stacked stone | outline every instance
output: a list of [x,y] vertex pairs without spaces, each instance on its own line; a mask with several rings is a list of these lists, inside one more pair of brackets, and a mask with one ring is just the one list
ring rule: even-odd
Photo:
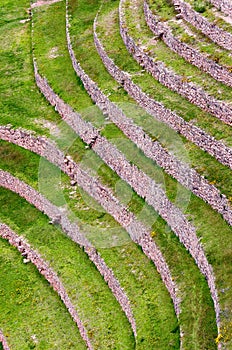
[[220,46],[228,50],[232,50],[232,35],[215,25],[214,23],[210,22],[204,17],[192,9],[191,5],[181,0],[172,0],[176,10],[180,13],[181,17],[192,25],[208,37],[214,42]]
[[227,0],[209,0],[211,3],[221,11],[222,11],[229,16],[232,16],[232,3]]
[[[14,130],[9,127],[0,127],[0,138],[16,144],[47,158],[51,162],[55,163],[63,171],[76,183],[81,187],[101,205],[109,214],[113,216],[116,221],[126,229],[133,241],[141,246],[144,252],[154,263],[166,287],[169,292],[174,304],[177,315],[179,314],[180,310],[179,305],[180,301],[177,297],[176,287],[173,281],[168,267],[160,251],[150,236],[149,230],[143,226],[140,222],[136,220],[135,216],[124,207],[114,196],[111,190],[89,175],[83,170],[72,160],[70,156],[66,156],[60,151],[56,147],[53,143],[44,138],[38,137],[36,138],[29,134],[26,138],[26,131]],[[105,278],[112,288],[113,288],[111,280],[106,276],[110,276],[110,273],[107,273]],[[91,255],[95,256],[93,251],[89,251]],[[129,311],[128,312],[128,318],[131,318]],[[21,132],[23,136],[21,140],[20,136]]]
[[46,5],[50,5],[55,3],[58,2],[63,1],[61,0],[38,0],[37,2],[31,3],[31,9],[32,9]]
[[214,98],[197,85],[190,82],[186,82],[184,78],[176,74],[171,70],[167,68],[163,62],[159,61],[154,61],[152,57],[145,53],[141,47],[135,43],[132,37],[128,33],[128,31],[124,17],[123,5],[126,0],[121,0],[119,8],[120,30],[121,35],[127,49],[133,56],[136,61],[144,68],[158,81],[165,86],[181,95],[194,104],[216,117],[220,120],[229,125],[232,125],[232,109],[229,104]]
[[193,169],[189,168],[187,164],[182,163],[164,149],[158,141],[154,142],[152,140],[148,135],[144,133],[143,129],[135,125],[132,120],[127,118],[125,114],[113,103],[106,96],[99,88],[95,82],[91,80],[89,76],[84,71],[79,63],[77,63],[72,47],[68,29],[69,25],[67,13],[66,15],[66,30],[68,47],[73,66],[77,74],[81,79],[86,90],[96,104],[124,133],[127,136],[143,151],[145,155],[156,162],[160,166],[170,175],[177,179],[180,183],[192,191],[196,195],[201,198],[219,212],[230,225],[232,225],[232,209],[226,197],[221,195],[220,191],[201,176]]
[[3,350],[10,350],[9,346],[8,345],[7,341],[2,331],[1,330],[0,328],[0,343],[2,344]]
[[[80,135],[84,142],[90,145],[95,152],[102,158],[104,162],[124,180],[149,204],[151,205],[168,224],[179,238],[186,248],[194,258],[200,270],[206,277],[214,303],[217,322],[219,325],[219,307],[212,269],[209,265],[206,258],[202,247],[198,241],[194,227],[189,224],[182,212],[171,203],[167,198],[163,190],[152,180],[135,166],[130,164],[121,152],[98,133],[96,129],[89,123],[82,121],[79,126],[75,121],[81,118],[78,114],[72,111],[69,115],[66,114],[71,108],[62,101],[52,90],[45,79],[40,76],[37,70],[35,70],[35,76],[37,84],[41,91],[51,104],[55,105],[57,110],[66,122],[73,118],[70,124],[78,135]],[[89,142],[88,127],[90,135],[95,133],[95,138]],[[88,132],[86,134],[83,130]]]
[[146,0],[144,2],[144,12],[147,24],[153,32],[153,33],[161,38],[169,48],[175,52],[180,56],[203,71],[211,75],[215,79],[231,87],[232,87],[232,73],[230,72],[224,67],[209,59],[197,50],[186,44],[182,42],[172,34],[170,27],[166,23],[160,22],[159,17],[154,15],[151,10]]
[[51,219],[50,223],[55,224],[59,224],[64,232],[75,242],[80,246],[83,247],[88,256],[93,262],[111,289],[116,299],[117,299],[131,324],[135,337],[136,335],[136,324],[130,307],[130,303],[120,284],[114,275],[112,270],[107,266],[101,256],[86,238],[81,234],[77,225],[70,222],[67,216],[57,207],[51,203],[39,193],[28,185],[13,176],[7,172],[0,171],[0,186],[4,187],[16,193],[33,205],[39,210],[45,214]]
[[144,109],[155,118],[163,122],[176,131],[176,132],[181,134],[202,149],[217,159],[221,163],[232,168],[232,149],[228,147],[222,142],[209,135],[201,129],[187,122],[175,113],[167,109],[160,103],[151,98],[140,89],[137,85],[133,83],[128,74],[119,69],[115,64],[112,59],[110,59],[100,41],[96,32],[97,16],[94,23],[94,39],[96,48],[107,70],[116,81],[121,84],[131,97]]
[[[16,247],[21,254],[24,258],[24,262],[26,263],[30,262],[34,264],[40,273],[42,274],[52,287],[54,291],[58,293],[61,299],[65,305],[72,318],[77,325],[79,329],[81,335],[86,344],[88,349],[92,350],[93,348],[90,341],[85,328],[83,324],[64,287],[57,275],[41,257],[38,253],[31,248],[29,244],[25,242],[25,240],[14,232],[7,226],[4,224],[0,223],[0,236],[8,241],[12,246]],[[4,349],[9,349],[8,347],[4,347]],[[1,332],[0,334],[0,342],[1,340]]]

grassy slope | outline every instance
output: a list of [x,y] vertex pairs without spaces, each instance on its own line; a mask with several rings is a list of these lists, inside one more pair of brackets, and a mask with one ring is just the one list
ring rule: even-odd
[[2,44],[1,49],[0,63],[1,71],[1,84],[0,99],[1,115],[0,120],[1,124],[6,124],[10,123],[15,126],[20,126],[32,129],[41,133],[46,133],[46,131],[40,127],[39,122],[46,120],[55,123],[58,119],[56,114],[50,106],[48,106],[36,87],[34,81],[33,70],[31,56],[30,27],[30,22],[20,23],[21,19],[29,19],[26,10],[30,5],[29,1],[17,1],[13,2],[8,0],[1,1],[1,17],[0,35]]
[[[31,264],[23,264],[21,254],[14,248],[9,246],[6,240],[0,239],[0,260],[1,264],[0,275],[0,323],[11,349],[73,349],[85,349],[84,343],[80,336],[77,327],[70,316],[64,305],[45,279],[41,276],[36,268]],[[33,336],[36,337],[37,343],[33,340]]]

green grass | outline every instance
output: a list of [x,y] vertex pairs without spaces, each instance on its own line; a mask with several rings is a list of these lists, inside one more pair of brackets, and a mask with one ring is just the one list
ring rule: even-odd
[[1,20],[0,25],[2,26],[5,24],[18,21],[22,19],[28,18],[27,8],[29,8],[30,4],[27,0],[17,1],[13,2],[10,0],[2,0],[2,5],[0,9],[0,16]]
[[[0,260],[1,264],[0,275],[0,318],[1,328],[5,335],[10,348],[15,349],[78,349],[84,349],[86,348],[76,325],[73,321],[67,310],[57,294],[53,290],[45,279],[39,273],[33,264],[23,264],[23,259],[16,248],[9,246],[8,242],[0,237]],[[32,340],[34,335],[36,338],[36,342]]]
[[174,7],[172,4],[172,1],[160,0],[158,1],[148,0],[150,7],[157,15],[158,13],[162,21],[166,21],[170,19],[175,16],[175,12]]
[[0,36],[1,40],[0,71],[0,80],[1,84],[0,97],[0,101],[1,115],[0,120],[1,124],[6,124],[10,123],[14,126],[19,126],[32,129],[42,134],[48,134],[48,130],[40,125],[46,120],[55,124],[58,120],[57,115],[40,94],[34,82],[34,77],[31,56],[31,33],[30,22],[20,23],[20,20],[28,17],[26,10],[30,5],[29,1],[16,1],[13,3],[9,0],[3,0],[1,3],[1,17]]

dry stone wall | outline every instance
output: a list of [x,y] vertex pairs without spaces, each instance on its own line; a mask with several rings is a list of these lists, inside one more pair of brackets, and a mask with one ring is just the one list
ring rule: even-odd
[[153,33],[161,38],[169,48],[185,59],[185,60],[194,65],[203,71],[211,75],[215,79],[231,87],[232,87],[232,74],[224,67],[218,64],[212,60],[205,57],[202,53],[188,45],[182,42],[177,38],[173,36],[172,32],[169,26],[159,20],[159,17],[154,15],[149,7],[147,1],[144,1],[144,12],[147,24],[153,32]]
[[125,114],[113,103],[108,98],[99,88],[95,82],[91,80],[89,76],[84,71],[76,59],[72,47],[68,29],[69,27],[68,16],[66,13],[66,28],[68,48],[74,69],[79,77],[80,77],[86,90],[97,105],[103,112],[107,114],[112,121],[143,151],[145,155],[155,161],[160,166],[170,175],[177,179],[180,183],[192,191],[193,193],[207,202],[215,209],[222,214],[225,220],[232,226],[232,209],[227,199],[220,192],[216,187],[212,185],[195,171],[188,166],[188,165],[181,162],[165,150],[158,141],[153,142],[151,138],[138,126],[134,124],[132,120],[127,118]]
[[39,0],[36,2],[31,3],[31,4],[30,8],[33,9],[38,7],[50,5],[55,3],[58,2],[63,1],[61,0]]
[[229,104],[222,101],[217,100],[207,93],[201,88],[195,84],[184,81],[185,79],[166,67],[164,63],[160,61],[154,61],[152,57],[145,53],[141,47],[135,43],[132,37],[128,33],[126,22],[124,18],[124,12],[123,8],[126,0],[121,0],[119,8],[120,28],[120,33],[127,49],[138,63],[149,72],[150,72],[153,77],[165,86],[181,95],[191,102],[219,119],[228,125],[232,125],[232,109]]
[[10,350],[10,346],[9,348],[6,338],[0,328],[0,343],[2,344],[3,350]]
[[198,13],[194,10],[192,8],[189,4],[181,0],[172,0],[173,3],[176,10],[182,17],[182,18],[188,22],[200,31],[214,42],[220,46],[228,50],[232,50],[232,35],[229,33],[220,28],[213,23],[208,21],[207,19]]
[[34,61],[35,71],[35,76],[36,82],[41,91],[50,103],[55,106],[57,110],[66,122],[67,121],[71,125],[76,133],[100,156],[103,161],[125,181],[150,205],[151,205],[168,224],[193,257],[197,264],[200,270],[206,277],[211,293],[215,308],[217,323],[219,325],[219,305],[212,268],[208,263],[201,245],[198,241],[194,227],[189,223],[181,211],[168,200],[163,190],[152,180],[135,166],[130,164],[126,159],[122,153],[97,132],[97,130],[89,123],[84,122],[78,114],[76,113],[55,94],[45,79],[41,77]]
[[162,254],[154,242],[151,238],[149,230],[141,223],[136,219],[134,215],[121,205],[110,189],[103,185],[97,180],[84,171],[72,160],[70,156],[66,156],[51,142],[43,137],[36,137],[25,131],[19,129],[15,130],[7,126],[2,126],[0,129],[0,138],[4,140],[18,145],[42,156],[46,158],[51,162],[55,164],[71,178],[75,182],[87,192],[91,196],[118,222],[126,229],[133,241],[141,246],[144,252],[154,263],[173,301],[177,315],[178,315],[180,311],[179,300],[177,296],[177,288],[173,281],[167,264]]
[[13,176],[7,172],[0,171],[0,186],[4,187],[18,194],[50,218],[52,224],[59,224],[64,232],[75,242],[83,248],[102,276],[112,291],[122,308],[131,324],[135,337],[136,335],[136,324],[130,307],[130,303],[120,284],[114,275],[112,270],[109,268],[96,250],[86,238],[81,234],[77,225],[70,222],[67,216],[58,208],[51,203],[39,193],[28,185]]
[[[24,262],[26,263],[30,262],[34,264],[38,270],[45,278],[53,288],[55,292],[57,292],[67,309],[72,318],[77,325],[79,329],[81,335],[86,344],[86,345],[89,350],[93,350],[93,348],[90,341],[85,328],[81,320],[66,291],[63,285],[57,275],[41,257],[36,251],[31,248],[29,244],[25,242],[24,238],[20,237],[7,226],[7,225],[0,223],[0,236],[8,241],[12,246],[16,247],[21,254],[24,258]],[[4,349],[9,349],[8,347],[4,347]],[[0,342],[1,340],[1,332],[0,334]]]
[[228,0],[209,0],[213,6],[214,6],[220,10],[221,11],[222,11],[229,16],[231,16],[232,18],[232,3]]
[[124,88],[133,99],[150,114],[156,119],[162,121],[178,133],[182,135],[202,149],[214,157],[221,163],[232,168],[232,149],[228,147],[222,142],[217,140],[201,129],[187,122],[175,113],[167,109],[160,103],[151,98],[146,94],[134,83],[132,81],[127,73],[119,69],[119,68],[107,54],[96,32],[97,20],[97,16],[94,23],[94,40],[96,48],[106,68],[113,78],[124,87]]

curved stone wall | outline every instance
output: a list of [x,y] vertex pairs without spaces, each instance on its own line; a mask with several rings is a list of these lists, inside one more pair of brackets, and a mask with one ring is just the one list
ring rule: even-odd
[[212,5],[216,7],[221,11],[222,11],[229,16],[231,16],[232,18],[232,3],[227,0],[209,0],[212,4]]
[[123,86],[123,87],[134,100],[143,108],[156,119],[162,121],[178,133],[182,135],[202,149],[217,159],[221,163],[232,168],[232,149],[226,146],[223,142],[215,140],[215,138],[209,135],[201,129],[187,122],[175,113],[167,109],[160,103],[152,99],[141,90],[137,85],[133,83],[128,74],[119,69],[115,64],[112,59],[110,59],[98,37],[96,30],[97,20],[96,17],[94,24],[94,40],[96,48],[104,64],[108,71],[115,80]]
[[224,67],[218,64],[212,60],[205,57],[201,52],[182,42],[177,38],[173,35],[170,27],[159,20],[159,17],[154,15],[151,10],[146,0],[144,2],[144,12],[146,21],[148,25],[155,35],[159,36],[165,43],[168,47],[180,56],[190,63],[194,65],[203,71],[211,75],[215,79],[231,87],[232,87],[232,74]]
[[74,69],[82,81],[85,88],[93,100],[100,109],[109,116],[110,119],[123,131],[125,135],[139,147],[144,153],[148,157],[153,160],[169,174],[179,181],[183,185],[192,191],[196,195],[202,199],[223,215],[224,219],[232,226],[232,209],[227,199],[220,192],[216,187],[212,185],[195,171],[188,166],[188,165],[181,162],[165,150],[158,141],[153,142],[151,138],[138,126],[134,124],[132,120],[127,118],[125,114],[113,103],[108,98],[99,88],[95,82],[91,80],[89,76],[84,71],[81,66],[77,61],[72,47],[68,29],[69,27],[68,17],[66,13],[66,28],[68,48]]
[[43,6],[54,4],[54,3],[62,1],[63,0],[39,0],[36,2],[31,3],[31,4],[30,8],[32,9]]
[[184,20],[188,22],[208,37],[214,42],[220,46],[228,50],[232,50],[232,35],[215,25],[214,23],[210,22],[205,18],[197,12],[194,10],[192,8],[189,4],[181,0],[172,0],[173,3],[176,10],[180,13]]
[[10,350],[10,349],[7,342],[6,338],[0,328],[0,343],[2,344],[3,350]]
[[[83,324],[64,287],[60,280],[56,274],[41,257],[38,253],[33,250],[28,243],[26,243],[24,239],[11,230],[7,225],[0,223],[0,236],[5,239],[13,246],[17,248],[27,262],[30,262],[34,264],[40,273],[47,280],[54,290],[54,291],[58,293],[61,299],[65,305],[69,313],[74,321],[77,325],[79,329],[81,336],[85,342],[88,349],[93,350],[93,348],[90,341],[85,328]],[[1,340],[1,332],[0,334],[0,342]],[[4,347],[4,349],[8,349],[8,347]]]
[[154,263],[173,301],[177,315],[178,315],[180,311],[179,300],[176,293],[177,289],[172,279],[169,269],[161,252],[151,238],[149,230],[147,230],[143,224],[136,220],[135,216],[122,205],[119,202],[110,189],[100,183],[97,179],[90,176],[84,171],[72,160],[70,156],[65,156],[62,152],[58,150],[56,146],[44,137],[35,137],[24,131],[19,129],[15,130],[8,127],[0,126],[0,138],[4,140],[18,145],[42,156],[46,158],[51,162],[55,164],[100,204],[120,225],[126,229],[133,241],[141,246],[144,252]]
[[39,210],[45,214],[51,219],[51,223],[59,224],[64,232],[75,242],[83,248],[102,276],[112,291],[122,308],[131,324],[135,337],[136,335],[136,324],[130,307],[130,303],[120,284],[114,275],[112,270],[108,267],[100,255],[87,239],[81,234],[77,225],[69,221],[68,217],[39,193],[28,185],[13,176],[7,172],[0,171],[0,186],[4,187],[18,194],[25,199]]
[[219,119],[228,125],[232,125],[232,108],[225,102],[217,100],[207,93],[201,88],[195,84],[184,81],[183,77],[176,74],[171,70],[167,68],[163,62],[159,61],[154,61],[153,58],[146,54],[140,46],[136,45],[132,37],[128,33],[127,26],[124,17],[123,4],[125,4],[126,0],[121,0],[119,8],[120,32],[122,38],[128,51],[132,54],[133,58],[144,68],[158,81],[165,86],[181,95],[191,102]]

